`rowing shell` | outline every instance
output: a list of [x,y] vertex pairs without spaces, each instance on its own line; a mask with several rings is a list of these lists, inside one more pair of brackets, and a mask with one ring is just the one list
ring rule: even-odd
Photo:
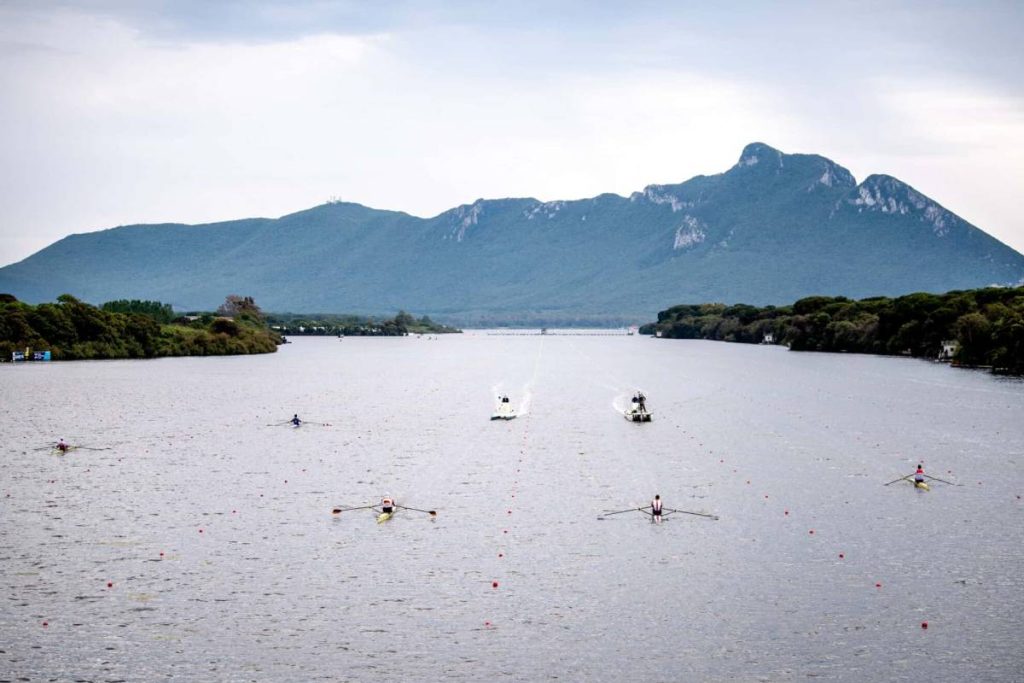
[[927,491],[931,490],[929,484],[923,481],[918,482],[916,480],[914,483],[915,488]]
[[379,524],[387,521],[393,517],[394,511],[390,512],[382,512],[377,515],[377,523]]

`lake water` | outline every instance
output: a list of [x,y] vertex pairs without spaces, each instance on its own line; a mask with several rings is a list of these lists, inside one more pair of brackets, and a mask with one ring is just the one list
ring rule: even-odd
[[[546,681],[1023,680],[1024,605],[1024,382],[912,359],[788,352],[784,348],[615,336],[500,336],[472,333],[438,338],[300,339],[267,356],[0,365],[0,680]],[[655,526],[639,511],[598,519],[602,511],[645,506],[657,492],[670,507],[720,516],[718,521],[680,513]],[[369,509],[332,515],[332,506],[371,504],[385,493],[437,517],[405,510],[380,526]],[[961,484],[918,491],[908,483],[882,484],[912,471],[920,461],[933,476]],[[655,421],[632,425],[619,414],[636,388],[645,390]],[[523,415],[511,422],[489,421],[496,394],[506,393]],[[39,449],[60,438],[89,447],[61,456]],[[294,414],[326,426],[274,427]]]

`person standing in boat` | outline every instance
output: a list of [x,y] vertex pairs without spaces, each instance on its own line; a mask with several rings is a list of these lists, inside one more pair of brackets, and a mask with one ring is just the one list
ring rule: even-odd
[[646,412],[646,404],[645,406],[646,398],[642,392],[638,392],[637,396],[637,400],[639,408],[641,412]]
[[292,424],[296,427],[300,426],[302,421],[298,418],[297,414],[294,414],[292,419],[290,420],[291,424]]
[[652,513],[652,521],[658,522],[662,522],[662,502],[660,498],[660,494],[656,494],[650,506]]
[[394,500],[388,496],[384,496],[381,501],[381,507],[383,513],[393,513],[395,505]]
[[919,464],[916,471],[914,475],[914,479],[915,485],[921,483],[925,482],[925,476],[922,464]]

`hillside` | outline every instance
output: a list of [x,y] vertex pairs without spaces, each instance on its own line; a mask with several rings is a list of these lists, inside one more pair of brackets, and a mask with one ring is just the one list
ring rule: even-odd
[[1024,282],[1024,257],[895,178],[874,174],[859,184],[845,168],[817,155],[787,154],[757,142],[744,149],[737,164],[722,174],[696,177],[677,185],[652,185],[628,197],[606,194],[583,200],[543,202],[532,199],[479,200],[428,219],[346,203],[331,203],[275,219],[251,219],[205,225],[138,225],[70,236],[15,264],[0,269],[0,290],[31,302],[49,301],[69,290],[91,303],[117,299],[150,299],[171,302],[177,310],[214,308],[228,291],[254,296],[267,311],[371,313],[404,309],[465,323],[484,318],[645,320],[675,301],[781,303],[816,294],[862,297],[924,291],[934,292]]

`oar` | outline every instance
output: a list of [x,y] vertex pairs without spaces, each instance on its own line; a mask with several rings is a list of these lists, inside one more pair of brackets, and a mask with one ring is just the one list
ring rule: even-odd
[[615,515],[624,513],[628,512],[639,511],[645,511],[645,508],[632,508],[624,510],[603,513],[603,516],[598,516],[597,519],[602,520],[607,516]]
[[340,514],[341,512],[358,510],[374,508],[377,505],[365,505],[367,506],[353,507],[336,507],[332,509],[332,514]]
[[99,451],[112,450],[108,447],[99,448],[82,446],[74,446],[72,447],[85,450],[95,451]]
[[333,426],[329,423],[316,422],[306,421],[302,421],[302,424],[308,425],[321,426]]
[[675,509],[667,509],[666,513],[680,513],[687,514],[704,517],[714,520],[718,520],[720,518],[716,515],[687,511]]
[[437,516],[437,512],[433,510],[423,510],[409,507],[401,505],[395,504],[395,507],[409,510],[414,511],[422,512],[428,514],[433,517]]
[[910,474],[909,474],[900,478],[887,483],[882,486],[887,486],[897,482],[905,480],[914,475]]
[[960,486],[960,484],[958,484],[934,477],[925,474],[924,476],[929,479],[930,479],[951,485],[956,486]]
[[629,508],[629,509],[612,512],[605,512],[603,516],[608,516],[625,513],[626,512],[638,511],[642,511],[647,508]]

